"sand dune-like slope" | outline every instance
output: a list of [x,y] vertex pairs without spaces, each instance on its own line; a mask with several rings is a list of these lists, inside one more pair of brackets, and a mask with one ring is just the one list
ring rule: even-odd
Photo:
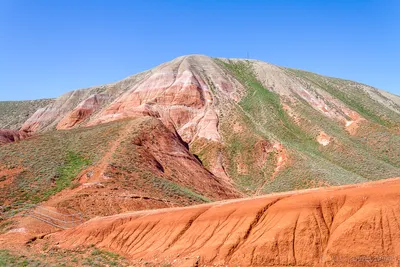
[[157,265],[168,264],[175,266],[207,266],[222,264],[232,266],[397,266],[400,255],[400,178],[383,181],[349,186],[284,193],[248,199],[220,202],[184,208],[145,211],[92,219],[78,227],[58,233],[52,237],[58,241],[61,247],[68,248],[84,245],[93,245],[123,254],[138,263],[150,262]]

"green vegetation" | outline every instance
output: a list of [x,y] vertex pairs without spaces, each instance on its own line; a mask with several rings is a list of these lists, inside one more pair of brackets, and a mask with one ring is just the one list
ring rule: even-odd
[[68,151],[67,153],[66,160],[64,164],[58,168],[57,173],[57,177],[55,182],[55,186],[45,192],[41,195],[41,199],[34,200],[38,202],[45,200],[50,196],[55,194],[70,186],[72,181],[84,167],[90,164],[90,160],[84,158],[78,154],[74,152]]
[[[122,264],[127,263],[128,262],[121,262],[121,260],[126,261],[121,256],[115,253],[108,251],[95,248],[90,254],[91,255],[90,257],[86,257],[82,262],[83,265],[86,266],[127,266]],[[76,262],[78,262],[77,259]]]
[[[246,131],[239,134],[232,134],[231,128],[232,121],[221,121],[221,128],[227,141],[228,160],[230,158],[230,166],[229,171],[230,175],[234,177],[237,184],[243,190],[251,193],[264,184],[266,179],[272,178],[272,174],[276,165],[277,159],[277,155],[273,153],[269,154],[264,165],[260,168],[257,164],[254,153],[255,145],[258,140],[280,140],[286,147],[290,148],[288,153],[296,155],[298,152],[308,154],[313,157],[320,154],[315,138],[311,132],[306,131],[294,123],[294,121],[285,113],[278,94],[264,87],[257,79],[253,72],[251,62],[247,61],[231,61],[225,62],[218,60],[216,61],[225,67],[244,85],[247,90],[245,97],[239,102],[239,106],[227,117],[231,118],[234,117],[236,122],[240,122]],[[275,186],[272,190],[270,186],[282,179],[278,178],[265,184],[264,192],[290,190],[295,182],[291,183],[286,181],[282,183],[282,187],[278,188]],[[243,174],[238,173],[238,164],[244,164],[248,169],[247,174]],[[310,173],[304,173],[303,177]]]
[[235,62],[231,61],[227,62],[219,61],[246,87],[247,91],[246,95],[239,103],[240,107],[244,110],[246,115],[249,116],[250,123],[258,125],[264,128],[260,134],[265,135],[266,133],[265,128],[267,128],[269,133],[272,133],[273,136],[278,137],[284,141],[292,142],[304,139],[312,139],[312,137],[303,132],[289,117],[283,109],[279,95],[264,87],[257,79],[253,72],[252,66],[249,61],[239,61]]
[[363,117],[369,120],[384,126],[393,126],[393,122],[400,122],[399,116],[389,109],[381,105],[370,97],[366,92],[359,87],[360,85],[350,81],[324,77],[316,74],[304,71],[292,69],[287,69],[289,73],[291,73],[325,90],[330,94],[341,101],[353,110],[359,113]]

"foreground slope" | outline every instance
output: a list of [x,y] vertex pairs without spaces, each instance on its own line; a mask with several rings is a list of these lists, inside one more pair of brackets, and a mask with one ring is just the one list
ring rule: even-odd
[[391,180],[348,186],[277,194],[255,198],[205,204],[191,207],[138,212],[93,219],[75,228],[54,234],[51,238],[63,248],[72,248],[93,245],[123,254],[138,264],[151,263],[162,266],[172,263],[172,266],[212,266],[220,264],[224,266],[395,266],[400,255],[399,247],[400,243],[399,219],[400,209],[400,178]]

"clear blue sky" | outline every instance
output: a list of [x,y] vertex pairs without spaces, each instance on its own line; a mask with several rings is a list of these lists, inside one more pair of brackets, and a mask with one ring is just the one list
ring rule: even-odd
[[116,81],[133,74],[150,68],[179,56],[189,54],[205,54],[211,56],[245,58],[249,51],[250,57],[279,65],[307,70],[331,76],[359,81],[400,95],[400,1],[391,0],[330,0],[313,1],[307,0],[244,1],[210,0],[111,1],[93,0],[0,0],[0,100],[19,100],[56,97],[67,91]]

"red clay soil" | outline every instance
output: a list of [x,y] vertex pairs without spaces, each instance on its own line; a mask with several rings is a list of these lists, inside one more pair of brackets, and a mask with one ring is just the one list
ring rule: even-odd
[[[5,233],[0,234],[0,247],[3,249],[9,249],[19,251],[25,247],[30,241],[47,234],[54,232],[61,230],[60,229],[42,221],[29,216],[17,215],[1,223],[10,224],[10,229],[2,229]],[[59,219],[63,220],[65,218],[56,214],[50,214],[42,210],[43,214],[51,215],[55,220]],[[55,208],[51,207],[45,207],[48,209],[57,212],[61,212]]]
[[[15,176],[22,172],[23,170],[23,169],[18,167],[16,168],[11,169],[3,168],[0,164],[0,189],[4,188],[10,185],[12,182]],[[6,199],[5,204],[8,204],[8,202]]]
[[75,228],[54,234],[51,238],[63,248],[93,245],[125,255],[138,265],[147,262],[160,266],[170,263],[174,266],[208,266],[212,265],[241,266],[397,266],[400,259],[400,215],[400,178],[377,182],[332,188],[308,190],[270,195],[256,198],[221,202],[184,208],[168,209],[129,213],[93,219]]

